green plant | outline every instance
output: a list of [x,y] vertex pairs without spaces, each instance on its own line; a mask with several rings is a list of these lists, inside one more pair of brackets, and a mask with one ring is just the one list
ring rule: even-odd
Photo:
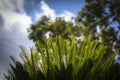
[[114,58],[116,54],[114,53],[108,54],[110,55],[105,58],[102,58],[105,56],[106,46],[104,46],[97,41],[86,41],[88,40],[81,41],[79,44],[77,41],[76,42],[72,36],[70,40],[63,40],[61,36],[57,36],[55,41],[53,38],[49,38],[45,44],[46,45],[42,45],[39,41],[37,43],[36,41],[37,49],[37,50],[33,48],[30,48],[31,54],[29,57],[26,52],[21,48],[22,52],[20,55],[22,59],[24,62],[23,64],[19,62],[15,61],[14,60],[15,66],[11,65],[11,70],[13,71],[9,71],[9,75],[5,77],[8,79],[6,80],[119,80],[120,78],[120,70],[119,65],[115,64],[113,64],[114,60]]

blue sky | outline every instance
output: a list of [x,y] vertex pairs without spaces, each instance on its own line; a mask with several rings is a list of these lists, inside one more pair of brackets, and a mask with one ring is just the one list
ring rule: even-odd
[[[47,4],[49,8],[54,10],[55,12],[55,14],[61,14],[65,12],[63,11],[68,11],[74,14],[75,16],[77,13],[81,8],[84,4],[84,0],[70,0],[72,1],[68,0],[41,0],[43,1],[37,0],[32,1],[34,0],[27,0],[30,2],[26,3],[25,8],[27,14],[31,16],[32,16],[32,18],[33,22],[35,18],[33,17],[35,17],[35,13],[37,12],[41,12],[40,13],[44,10],[41,9],[42,3],[42,1],[46,3],[44,4]],[[28,5],[32,4],[31,5],[31,6]]]
[[72,20],[71,19],[71,17],[75,17],[77,13],[81,8],[84,4],[84,1],[82,0],[0,0],[0,79],[1,77],[1,73],[8,67],[8,63],[11,62],[9,58],[10,55],[14,55],[18,60],[19,56],[19,45],[23,45],[28,48],[29,47],[34,45],[33,42],[28,39],[28,34],[27,30],[30,26],[32,24],[36,22],[40,19],[41,16],[45,15],[51,17],[51,20],[54,21],[55,19],[55,17],[64,17],[66,21]]

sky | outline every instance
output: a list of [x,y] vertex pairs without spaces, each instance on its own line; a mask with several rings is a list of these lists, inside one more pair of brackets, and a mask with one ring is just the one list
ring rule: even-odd
[[71,20],[71,18],[76,16],[78,11],[81,9],[84,4],[84,1],[82,0],[0,0],[0,79],[3,77],[2,72],[4,72],[8,67],[9,66],[8,63],[11,63],[9,56],[12,55],[17,59],[19,59],[19,53],[20,51],[19,46],[22,45],[28,48],[35,45],[34,44],[31,39],[30,41],[28,38],[28,34],[27,29],[29,29],[31,24],[35,24],[40,18],[41,16],[45,15],[51,17],[51,20],[54,21],[56,17],[65,17],[63,18],[67,21]]

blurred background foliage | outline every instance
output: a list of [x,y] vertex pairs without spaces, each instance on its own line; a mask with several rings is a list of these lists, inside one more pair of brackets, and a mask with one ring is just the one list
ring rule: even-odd
[[31,25],[31,28],[27,31],[29,31],[29,39],[30,39],[34,41],[40,40],[44,45],[44,41],[48,38],[48,35],[54,37],[57,35],[61,35],[63,38],[68,39],[71,34],[78,38],[79,39],[84,39],[93,40],[97,39],[105,45],[109,46],[109,47],[112,52],[113,44],[114,42],[118,42],[117,44],[120,44],[119,41],[120,23],[120,5],[120,0],[85,0],[85,5],[83,7],[78,13],[76,17],[71,19],[71,21],[65,21],[64,18],[56,18],[56,20],[55,21],[51,21],[49,17],[44,16],[35,24]]

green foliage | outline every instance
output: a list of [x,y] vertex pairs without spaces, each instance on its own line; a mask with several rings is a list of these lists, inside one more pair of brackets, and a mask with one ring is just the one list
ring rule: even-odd
[[[117,37],[120,30],[120,18],[119,20],[120,14],[120,8],[118,7],[120,7],[119,3],[120,5],[120,0],[85,0],[85,4],[83,8],[78,12],[78,14],[76,18],[76,22],[77,24],[81,24],[91,31],[92,32],[91,35],[92,35],[91,39],[94,39],[92,40],[97,39],[95,38],[102,40],[100,41],[104,43],[102,44],[104,44],[111,47],[112,50],[112,45],[116,40],[117,42]],[[99,27],[99,32],[97,32],[97,27]]]
[[[61,35],[63,38],[68,39],[71,34],[75,36],[76,37],[84,37],[85,39],[92,40],[98,39],[105,45],[110,47],[108,48],[112,50],[113,44],[116,40],[117,42],[117,36],[119,35],[120,27],[120,0],[85,0],[85,4],[81,10],[79,11],[78,12],[77,17],[74,19],[73,20],[75,25],[73,25],[73,22],[67,22],[62,18],[55,18],[57,19],[53,22],[50,22],[50,19],[45,16],[44,16],[35,24],[33,24],[29,30],[29,39],[34,40],[32,41],[36,41],[38,40],[44,44],[44,43],[47,39],[46,34],[49,33],[50,33],[49,36],[56,37],[57,35]],[[97,31],[98,29],[99,27],[99,32]],[[110,53],[112,52],[111,50]],[[109,51],[108,52],[109,54]]]
[[63,38],[68,39],[69,39],[69,36],[72,35],[79,37],[80,35],[80,27],[76,26],[71,22],[66,22],[64,19],[60,18],[55,18],[57,19],[53,22],[50,22],[50,19],[45,16],[44,16],[39,20],[41,21],[39,21],[35,24],[33,24],[29,30],[29,39],[33,39],[31,40],[35,41],[39,40],[43,45],[44,43],[47,39],[46,33],[47,34],[49,34],[49,36],[56,37],[57,35],[61,35]]
[[106,46],[104,46],[97,41],[91,41],[85,40],[79,43],[72,37],[68,40],[63,39],[61,36],[57,36],[55,39],[51,37],[45,43],[45,45],[42,45],[41,42],[37,41],[36,43],[37,47],[37,50],[33,48],[30,48],[31,54],[30,56],[27,56],[27,53],[21,48],[22,51],[20,55],[24,63],[23,64],[19,62],[15,61],[15,66],[11,65],[11,71],[9,71],[9,75],[5,77],[8,79],[6,80],[119,80],[120,78],[120,66],[116,64],[113,64],[115,55],[117,54],[113,53],[112,53],[104,59],[103,57],[105,56]]
[[[75,19],[73,19],[74,23],[72,22],[67,22],[62,18],[55,18],[57,19],[53,22],[50,22],[50,19],[45,16],[41,17],[40,21],[39,21],[35,24],[31,25],[31,28],[29,30],[29,39],[33,40],[34,42],[38,40],[44,44],[47,39],[46,34],[49,33],[49,36],[56,37],[57,35],[61,35],[63,38],[68,39],[71,34],[75,36],[76,37],[84,37],[85,39],[92,40],[98,39],[105,45],[109,47],[107,53],[112,53],[113,43],[117,41],[119,42],[120,42],[120,38],[119,41],[118,41],[117,37],[119,36],[120,30],[120,0],[85,0],[85,5],[83,7],[78,13]],[[119,45],[119,43],[116,44]],[[99,27],[99,32],[98,30]]]
[[[14,66],[10,64],[11,70],[8,70],[8,74],[9,74],[9,76],[7,76],[5,75],[5,77],[7,80],[30,80],[30,76],[29,76],[29,73],[27,71],[25,67],[23,67],[23,65],[20,62],[16,62],[14,67]],[[12,70],[12,71],[11,71]]]

